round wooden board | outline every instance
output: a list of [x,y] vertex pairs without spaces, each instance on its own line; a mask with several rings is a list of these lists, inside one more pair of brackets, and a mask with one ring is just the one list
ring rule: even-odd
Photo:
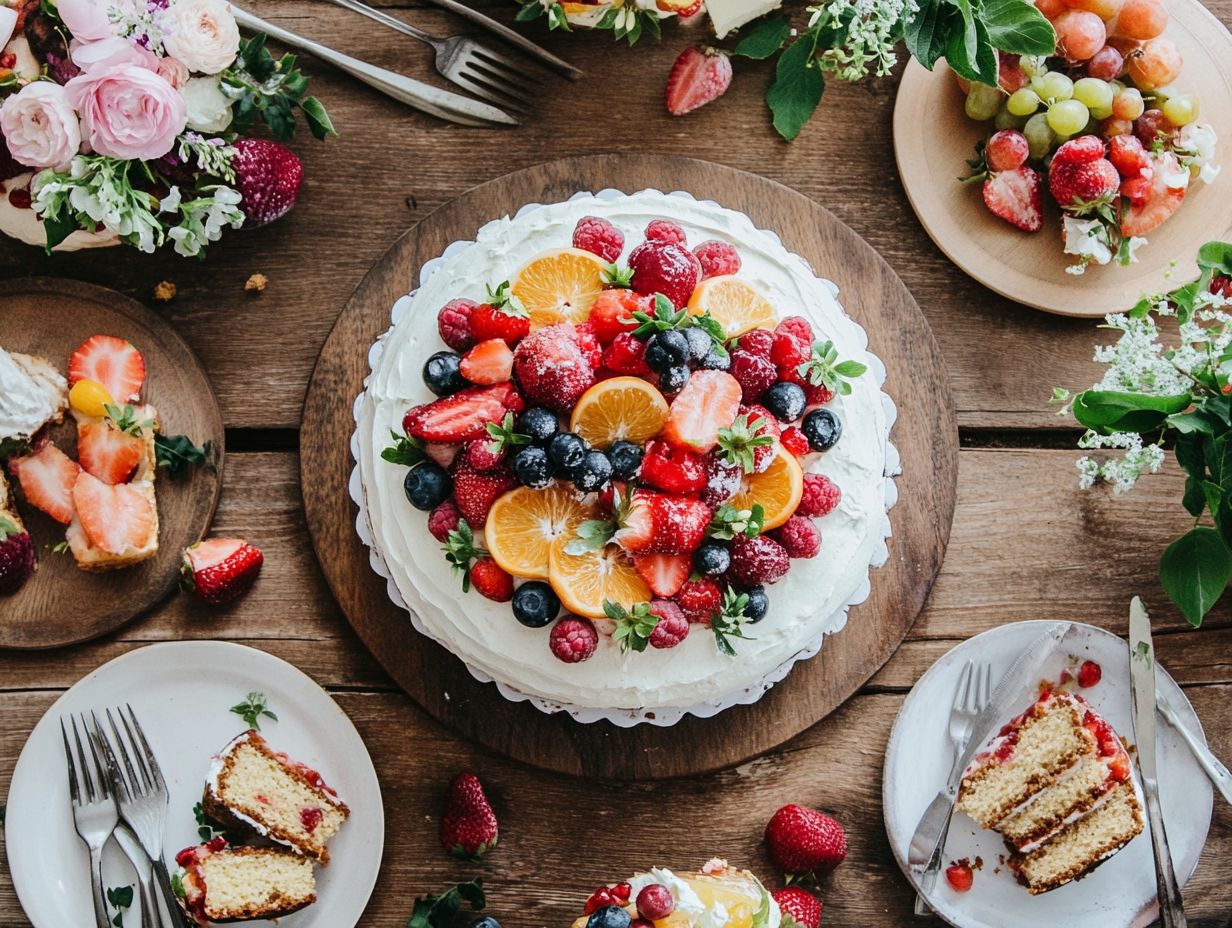
[[[1165,275],[1177,261],[1171,280],[1183,282],[1198,276],[1195,258],[1198,247],[1232,229],[1232,170],[1223,170],[1211,185],[1196,183],[1177,213],[1147,236],[1149,242],[1137,251],[1138,262],[1129,266],[1092,266],[1081,276],[1064,272],[1073,256],[1063,254],[1060,233],[1060,211],[1045,191],[1044,229],[1034,234],[1023,233],[992,214],[983,203],[978,185],[959,185],[978,141],[987,136],[990,124],[970,121],[963,112],[963,93],[943,62],[930,73],[913,58],[906,67],[894,106],[893,135],[896,158],[905,191],[922,225],[940,249],[965,273],[996,292],[1026,305],[1061,315],[1098,317],[1129,309],[1142,295],[1168,289]],[[1226,64],[1232,59],[1232,34],[1197,0],[1169,0],[1170,21],[1165,35],[1176,43],[1183,56],[1184,68],[1176,86],[1200,96],[1201,121],[1211,124],[1220,138],[1216,163],[1232,161],[1232,72]]]
[[[430,714],[488,747],[530,764],[573,775],[621,779],[641,779],[691,775],[736,764],[774,748],[820,720],[855,692],[895,651],[920,610],[943,559],[955,505],[958,445],[956,421],[945,367],[928,324],[901,280],[865,241],[811,200],[767,179],[711,163],[652,155],[602,155],[544,163],[477,187],[423,219],[391,248],[355,291],[322,350],[306,399],[301,445],[302,482],[309,528],[329,585],[351,624],[388,673]],[[903,461],[888,564],[874,572],[872,597],[851,612],[846,630],[827,640],[819,656],[800,665],[755,705],[734,707],[709,720],[690,716],[669,729],[644,724],[626,730],[607,723],[581,724],[562,712],[549,716],[526,704],[506,701],[493,685],[477,683],[457,658],[413,629],[407,614],[392,604],[355,531],[356,508],[348,494],[353,403],[369,370],[368,347],[389,328],[391,306],[417,282],[420,266],[456,240],[470,240],[484,223],[531,202],[560,202],[579,190],[611,188],[632,192],[642,189],[683,190],[748,214],[759,227],[777,230],[786,245],[839,285],[844,306],[868,331],[871,349],[883,359],[889,371],[887,387],[900,412],[893,436]]]
[[[185,341],[165,321],[143,305],[119,293],[83,282],[39,278],[9,280],[0,296],[0,345],[9,350],[44,357],[64,373],[72,351],[92,334],[115,335],[129,340],[142,352],[148,371],[142,398],[158,410],[164,435],[187,434],[196,444],[211,443],[213,464],[174,480],[162,469],[155,483],[160,523],[159,551],[154,557],[131,568],[102,573],[79,571],[70,553],[54,554],[49,548],[64,539],[64,527],[24,503],[13,480],[18,509],[37,547],[38,568],[33,578],[16,595],[0,601],[0,647],[26,649],[52,648],[82,642],[114,630],[159,602],[177,586],[182,548],[203,536],[209,528],[221,490],[224,453],[224,421],[205,372]],[[70,413],[52,432],[54,442],[75,458],[76,430]]]

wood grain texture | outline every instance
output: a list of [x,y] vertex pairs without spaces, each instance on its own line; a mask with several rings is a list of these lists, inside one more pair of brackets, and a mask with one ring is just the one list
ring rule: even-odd
[[[114,630],[166,597],[176,587],[178,566],[185,546],[200,539],[207,531],[221,492],[225,444],[222,418],[207,375],[189,347],[173,328],[139,303],[113,291],[80,282],[34,279],[8,285],[0,296],[0,347],[46,358],[64,374],[71,354],[90,335],[102,334],[119,336],[135,344],[145,357],[147,377],[142,400],[156,407],[164,435],[187,434],[196,444],[211,444],[211,463],[178,480],[160,468],[155,484],[159,518],[159,550],[154,557],[131,568],[101,573],[79,571],[70,553],[56,554],[49,549],[64,539],[64,527],[18,498],[18,507],[35,543],[39,565],[34,577],[15,595],[0,601],[0,648],[51,648],[84,641]],[[52,433],[54,442],[71,457],[76,457],[76,424],[70,413]]]
[[[323,349],[305,403],[301,448],[305,506],[319,560],[342,612],[390,675],[430,713],[490,747],[530,763],[577,775],[634,778],[690,775],[742,762],[800,733],[849,697],[895,650],[923,604],[941,562],[953,512],[958,437],[947,389],[920,392],[911,387],[920,380],[943,385],[947,377],[933,338],[909,293],[877,254],[834,217],[805,198],[763,178],[705,162],[637,156],[596,156],[553,162],[512,174],[467,193],[419,223],[377,264],[357,290]],[[580,185],[586,189],[681,189],[748,214],[758,228],[772,228],[821,275],[834,279],[848,313],[868,330],[870,349],[884,361],[888,372],[886,390],[900,407],[892,438],[903,460],[888,563],[873,573],[873,595],[850,613],[846,629],[826,641],[818,658],[797,665],[787,679],[753,706],[737,706],[712,719],[689,717],[668,730],[645,724],[626,730],[606,722],[580,725],[561,712],[549,717],[525,703],[509,703],[492,685],[476,683],[459,661],[411,628],[406,613],[392,604],[353,528],[355,508],[348,498],[352,404],[367,377],[369,347],[389,326],[390,309],[425,263],[454,241],[470,239],[487,220],[514,213],[523,203],[566,200]]]

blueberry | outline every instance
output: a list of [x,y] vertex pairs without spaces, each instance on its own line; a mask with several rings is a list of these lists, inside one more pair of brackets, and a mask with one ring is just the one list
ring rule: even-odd
[[583,492],[593,492],[598,490],[602,487],[611,479],[613,471],[612,465],[603,451],[591,450],[585,453],[581,464],[570,471],[570,476],[576,488]]
[[536,443],[545,443],[559,431],[559,422],[555,413],[541,407],[532,407],[525,410],[518,418],[516,426],[517,432],[527,435]]
[[713,343],[711,336],[704,329],[694,326],[682,330],[688,346],[689,361],[700,362],[711,350]]
[[675,364],[687,363],[690,356],[690,347],[687,338],[680,330],[671,329],[659,333],[655,338],[656,342],[660,345]]
[[423,369],[423,379],[430,390],[437,396],[451,395],[468,386],[468,383],[460,371],[460,358],[455,352],[441,351],[428,358]]
[[697,365],[702,369],[727,371],[730,367],[730,355],[725,351],[720,351],[717,345],[712,347]]
[[842,423],[831,411],[824,409],[816,409],[805,417],[802,425],[802,429],[812,448],[817,451],[827,451],[837,443],[842,433]]
[[641,446],[628,441],[621,440],[612,444],[608,451],[608,457],[611,464],[613,478],[620,480],[628,480],[633,478],[641,464],[644,452]]
[[516,619],[522,624],[531,628],[542,628],[551,623],[557,616],[561,607],[559,598],[548,583],[541,581],[528,581],[520,586],[514,593],[511,606]]
[[674,361],[663,345],[659,343],[658,336],[649,339],[644,355],[644,361],[653,371],[661,373],[673,365]]
[[718,576],[723,574],[729,569],[731,562],[731,556],[727,547],[719,542],[710,541],[701,545],[694,553],[694,565],[701,574],[708,576]]
[[587,448],[586,444],[576,433],[558,432],[549,441],[547,447],[547,457],[552,466],[555,476],[567,476],[569,472],[580,465],[584,459]]
[[522,485],[537,489],[547,486],[552,477],[552,468],[546,452],[543,448],[535,446],[529,446],[521,448],[513,459],[513,465],[514,474]]
[[785,422],[793,422],[803,415],[806,404],[806,396],[803,389],[799,385],[788,382],[779,382],[770,387],[761,397],[761,403],[767,409],[778,419]]
[[769,598],[763,586],[757,585],[742,591],[748,598],[744,613],[748,621],[754,624],[760,621],[766,616],[769,606]]
[[623,908],[613,905],[598,908],[587,920],[586,928],[629,928],[632,920],[630,914]]
[[502,928],[498,920],[491,916],[482,916],[470,922],[468,928]]
[[660,388],[663,393],[671,394],[679,392],[686,384],[690,375],[690,370],[687,364],[676,364],[660,373]]
[[404,480],[404,491],[410,503],[419,510],[430,511],[443,502],[452,491],[452,480],[447,472],[437,464],[430,462],[423,462],[409,471]]

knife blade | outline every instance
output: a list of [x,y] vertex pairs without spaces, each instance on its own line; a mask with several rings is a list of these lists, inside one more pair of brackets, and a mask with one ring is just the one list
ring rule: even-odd
[[1157,687],[1158,711],[1178,733],[1186,743],[1197,761],[1227,803],[1232,804],[1232,773],[1213,753],[1203,741],[1180,716],[1176,706],[1164,687]]
[[952,769],[944,789],[937,794],[921,818],[909,845],[908,863],[918,869],[927,866],[944,834],[964,771],[992,733],[1012,715],[1011,711],[1022,698],[1024,691],[1038,683],[1041,671],[1054,654],[1058,645],[1072,629],[1072,623],[1060,622],[1051,625],[1022,651],[1002,677],[985,709],[972,724],[966,748]]
[[1156,668],[1149,616],[1140,598],[1134,596],[1130,605],[1129,630],[1129,662],[1134,729],[1137,746],[1137,757],[1148,814],[1155,865],[1158,897],[1163,928],[1185,928],[1187,923],[1169,849],[1159,796],[1158,782],[1156,732]]

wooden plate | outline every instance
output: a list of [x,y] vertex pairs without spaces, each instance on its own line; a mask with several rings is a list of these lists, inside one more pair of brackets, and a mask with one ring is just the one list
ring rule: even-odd
[[[739,763],[777,746],[823,718],[859,688],[895,651],[923,604],[943,558],[954,509],[957,466],[957,429],[947,374],[929,326],[903,283],[868,244],[813,201],[769,180],[712,163],[659,156],[600,155],[552,162],[520,171],[474,189],[430,215],[402,237],[368,274],[344,309],[319,358],[307,396],[301,443],[302,482],[309,528],[328,582],[350,623],[391,676],[430,714],[490,748],[531,764],[570,774],[625,779],[691,775]],[[455,241],[472,239],[482,224],[531,202],[556,203],[579,191],[612,187],[630,192],[642,189],[683,190],[748,214],[759,227],[777,230],[786,246],[839,285],[843,306],[868,332],[871,349],[883,359],[889,372],[886,388],[899,407],[893,438],[903,460],[888,563],[873,573],[873,594],[852,612],[845,630],[826,641],[819,656],[800,665],[755,705],[734,707],[709,720],[690,716],[669,729],[645,725],[623,730],[608,723],[579,724],[562,712],[549,716],[526,704],[506,701],[493,685],[477,683],[457,658],[413,630],[407,614],[389,601],[384,581],[373,572],[354,526],[356,509],[348,494],[353,403],[369,370],[368,348],[389,327],[391,306],[417,279],[420,266]]]
[[[36,545],[39,565],[34,577],[14,596],[0,600],[0,647],[31,649],[56,647],[81,642],[112,631],[152,607],[177,586],[182,548],[203,536],[210,525],[221,490],[224,452],[224,429],[220,411],[204,370],[191,350],[170,325],[140,303],[113,291],[81,282],[50,279],[9,280],[0,296],[0,347],[45,357],[64,373],[71,352],[92,334],[116,335],[132,342],[142,352],[148,369],[143,398],[158,409],[164,434],[187,434],[196,444],[211,442],[214,464],[175,480],[160,470],[156,485],[160,525],[160,548],[155,557],[131,568],[105,573],[88,573],[77,569],[70,553],[56,554],[49,549],[64,539],[64,527],[23,503],[17,490],[19,511]],[[71,415],[52,434],[57,444],[75,458],[75,429]]]
[[993,215],[985,207],[977,185],[961,186],[956,179],[967,172],[966,159],[973,157],[975,143],[987,135],[988,124],[971,122],[963,112],[963,94],[944,63],[930,73],[912,58],[906,68],[896,99],[893,121],[895,155],[904,188],[919,220],[938,247],[968,275],[1008,298],[1045,311],[1070,316],[1100,316],[1129,309],[1143,294],[1167,289],[1165,275],[1177,261],[1171,280],[1183,282],[1197,276],[1195,256],[1199,246],[1232,228],[1232,68],[1232,37],[1218,19],[1195,0],[1169,0],[1170,22],[1165,35],[1176,43],[1183,56],[1184,68],[1176,86],[1200,96],[1200,121],[1212,124],[1219,137],[1218,160],[1226,167],[1211,185],[1196,184],[1178,212],[1148,236],[1148,244],[1137,251],[1139,262],[1129,266],[1092,266],[1080,277],[1064,273],[1069,262],[1060,238],[1060,212],[1047,195],[1044,227],[1038,234],[1023,233]]

